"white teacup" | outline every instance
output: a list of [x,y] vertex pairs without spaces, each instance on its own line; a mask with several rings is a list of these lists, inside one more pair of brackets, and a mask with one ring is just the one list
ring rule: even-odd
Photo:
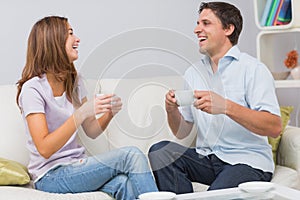
[[[115,100],[116,96],[114,96],[116,95],[112,96],[112,101],[109,103],[112,105],[116,103]],[[98,93],[97,92],[96,97],[99,97],[105,95],[104,93]]]
[[105,95],[102,93],[97,93],[96,95],[95,93],[96,97],[98,97]]
[[178,105],[181,106],[189,106],[193,104],[195,99],[194,98],[194,94],[193,90],[176,90],[174,91],[176,100]]
[[160,191],[158,192],[150,192],[139,195],[139,200],[173,200],[176,195],[176,194],[172,192],[168,192]]

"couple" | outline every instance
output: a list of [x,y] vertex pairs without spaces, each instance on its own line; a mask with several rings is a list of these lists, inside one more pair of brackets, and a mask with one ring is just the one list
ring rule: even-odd
[[[194,31],[199,40],[200,52],[205,55],[196,65],[210,80],[204,80],[193,67],[189,68],[184,75],[187,82],[194,91],[195,102],[192,106],[178,107],[173,90],[166,94],[165,104],[169,125],[174,135],[178,138],[187,137],[194,123],[198,130],[196,148],[188,148],[169,141],[163,141],[153,145],[148,154],[155,180],[153,177],[146,158],[140,150],[135,147],[125,147],[92,157],[87,157],[82,146],[78,145],[76,141],[77,127],[82,126],[88,137],[95,138],[101,134],[122,107],[121,98],[114,98],[115,103],[110,105],[112,94],[103,95],[90,100],[86,98],[87,93],[73,63],[78,57],[79,38],[73,34],[73,30],[66,18],[53,16],[43,18],[34,25],[29,36],[26,62],[21,78],[18,82],[18,91],[16,99],[24,120],[30,153],[29,171],[37,189],[44,191],[59,193],[75,193],[93,191],[102,191],[117,199],[133,200],[143,193],[161,190],[174,192],[178,194],[193,192],[192,181],[210,185],[209,190],[234,187],[243,182],[254,180],[270,181],[274,170],[271,148],[268,144],[266,136],[277,137],[281,130],[280,113],[272,77],[264,65],[248,55],[239,51],[237,44],[243,21],[239,10],[231,4],[220,2],[201,3],[196,27]],[[99,119],[95,119],[95,114],[103,113]]]

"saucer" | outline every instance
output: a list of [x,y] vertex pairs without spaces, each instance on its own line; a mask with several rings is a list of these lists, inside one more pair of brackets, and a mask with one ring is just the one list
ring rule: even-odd
[[274,184],[270,182],[256,181],[252,181],[250,182],[246,182],[238,185],[238,188],[246,192],[251,193],[261,193],[266,192],[270,190],[274,187]]
[[176,195],[176,194],[172,192],[168,192],[160,191],[158,192],[152,192],[144,193],[140,195],[139,196],[139,200],[172,200]]

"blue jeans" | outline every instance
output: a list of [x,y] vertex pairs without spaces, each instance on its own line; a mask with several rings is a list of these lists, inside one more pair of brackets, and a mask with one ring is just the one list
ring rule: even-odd
[[56,193],[76,193],[94,191],[102,191],[110,195],[118,200],[132,200],[138,198],[138,195],[147,192],[158,191],[156,184],[150,170],[146,156],[137,147],[125,147],[95,156],[82,159],[75,163],[67,165],[63,165],[51,170],[43,176],[40,180],[35,183],[35,187],[39,190]]
[[272,177],[272,173],[268,172],[263,172],[262,170],[256,169],[244,164],[240,164],[232,165],[221,160],[213,154],[206,156],[202,156],[197,153],[194,148],[188,148],[172,142],[166,141],[162,141],[152,146],[149,151],[149,159],[158,188],[163,191],[170,191],[179,194],[193,192],[192,182],[197,182],[210,185],[209,190],[237,187],[241,183],[251,181],[270,181]]

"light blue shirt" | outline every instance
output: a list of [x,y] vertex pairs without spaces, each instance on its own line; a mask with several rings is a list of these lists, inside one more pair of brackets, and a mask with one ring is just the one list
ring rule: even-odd
[[[228,99],[238,104],[257,111],[267,111],[276,115],[280,116],[280,110],[275,91],[274,81],[271,74],[265,65],[247,54],[241,53],[237,46],[233,46],[224,57],[219,60],[218,71],[213,73],[210,63],[210,59],[205,55],[201,61],[188,68],[184,76],[186,81],[185,88],[195,90],[211,90]],[[214,154],[227,163],[234,164],[242,163],[267,172],[274,172],[274,165],[271,147],[266,136],[261,136],[253,133],[223,114],[216,115],[208,114],[191,106],[189,107],[180,107],[180,111],[186,121],[193,122],[196,124],[198,132],[196,147],[196,151],[200,154],[205,156],[210,154]]]
[[[27,147],[30,153],[30,160],[28,166],[28,170],[32,178],[36,182],[51,169],[55,168],[56,166],[68,164],[76,161],[81,158],[85,157],[85,149],[77,143],[76,135],[77,131],[74,133],[65,145],[51,156],[50,158],[46,159],[40,155],[31,137],[26,119],[26,116],[32,113],[44,113],[46,117],[49,132],[52,132],[64,123],[74,112],[74,108],[71,102],[66,97],[65,93],[60,97],[54,98],[51,87],[45,75],[41,77],[34,77],[24,83],[19,98],[19,102],[22,112],[22,116],[25,124],[27,137],[28,135]],[[81,77],[78,82],[79,97],[81,99],[86,96],[87,92],[83,84]]]

